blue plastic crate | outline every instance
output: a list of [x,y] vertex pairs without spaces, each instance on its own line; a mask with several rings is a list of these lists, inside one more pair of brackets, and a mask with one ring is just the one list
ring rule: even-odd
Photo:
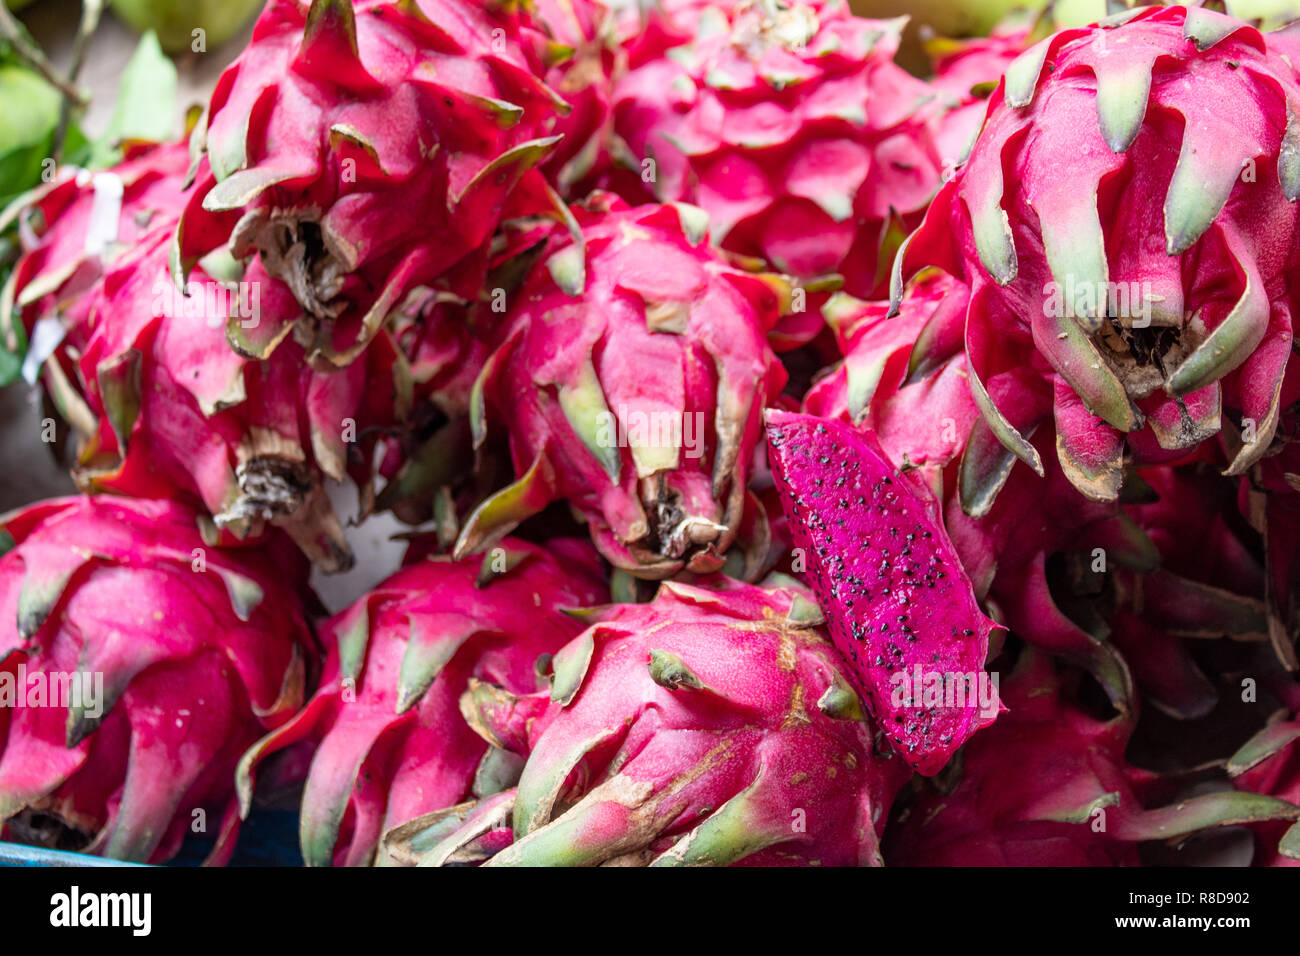
[[138,864],[123,863],[83,854],[59,851],[27,846],[19,844],[0,842],[0,867],[91,867],[114,866],[137,866]]

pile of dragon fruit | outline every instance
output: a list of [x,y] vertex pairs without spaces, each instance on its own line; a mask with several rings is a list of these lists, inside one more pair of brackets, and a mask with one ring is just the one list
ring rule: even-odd
[[[0,521],[0,839],[157,864],[201,838],[212,864],[229,862],[249,815],[290,800],[307,865],[1132,865],[1194,862],[1217,850],[1241,865],[1300,865],[1300,375],[1292,318],[1300,300],[1300,29],[1236,19],[1218,5],[1124,7],[1088,27],[1024,15],[972,39],[929,36],[930,72],[900,66],[905,19],[865,19],[840,0],[272,0],[182,141],[127,141],[110,169],[63,168],[0,217],[20,249],[0,298],[0,341],[28,367],[67,448],[80,495],[39,502]],[[310,588],[311,575],[353,568],[355,527],[381,513],[402,522],[406,557],[377,586],[331,617]]]

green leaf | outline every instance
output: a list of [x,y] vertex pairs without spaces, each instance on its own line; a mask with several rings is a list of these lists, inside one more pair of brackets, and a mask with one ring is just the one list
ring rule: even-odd
[[[7,207],[12,201],[38,184],[40,180],[42,159],[49,154],[53,138],[47,137],[42,143],[0,154],[0,209]],[[5,102],[4,93],[0,91],[0,102]]]
[[62,100],[57,91],[36,74],[19,66],[0,66],[0,94],[3,98],[4,109],[0,111],[0,153],[40,143],[52,133],[57,124]]
[[60,160],[62,164],[90,168],[94,155],[94,145],[86,136],[74,119],[69,124],[65,137]]
[[106,132],[97,143],[97,154],[114,149],[123,140],[135,139],[158,142],[173,139],[177,133],[175,121],[178,78],[176,67],[163,52],[156,34],[151,31],[144,35],[123,74],[113,115]]
[[49,156],[54,132],[57,126],[62,101],[57,91],[34,73],[18,66],[0,66],[0,153],[0,207],[40,183],[43,161]]

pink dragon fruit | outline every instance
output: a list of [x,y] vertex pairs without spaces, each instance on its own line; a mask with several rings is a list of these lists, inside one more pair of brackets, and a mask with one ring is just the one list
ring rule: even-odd
[[178,489],[200,501],[220,524],[242,537],[259,533],[266,521],[285,527],[316,564],[329,571],[350,567],[353,558],[323,486],[324,478],[344,479],[353,443],[364,449],[371,427],[400,423],[412,399],[408,366],[385,335],[362,361],[334,373],[314,371],[304,360],[302,347],[287,338],[259,361],[229,349],[227,329],[300,312],[288,288],[252,264],[236,283],[223,283],[196,268],[183,297],[167,281],[168,227],[152,231],[113,264],[100,285],[91,291],[84,325],[70,329],[57,354],[45,364],[45,380],[59,410],[83,438],[76,475],[83,489],[160,497]]
[[[1227,769],[1239,790],[1275,797],[1300,805],[1300,686],[1291,679],[1280,679],[1273,682],[1286,709],[1247,742],[1228,760]],[[1257,840],[1256,865],[1300,867],[1300,825],[1272,822],[1256,826]]]
[[[665,582],[649,605],[616,605],[555,656],[551,692],[517,699],[484,685],[471,689],[462,705],[494,744],[529,752],[517,790],[463,809],[450,822],[439,816],[415,821],[386,841],[426,865],[494,854],[487,865],[878,865],[878,840],[890,802],[910,774],[901,759],[875,753],[872,726],[851,689],[838,656],[819,629],[820,615],[797,587],[760,588],[718,578],[716,590]],[[432,846],[440,826],[465,820]],[[505,819],[513,820],[513,843],[503,831]]]
[[481,560],[454,562],[414,546],[403,569],[321,628],[328,652],[321,686],[299,715],[250,748],[239,764],[238,785],[244,813],[251,807],[255,772],[270,756],[302,744],[314,748],[303,797],[300,832],[303,855],[308,865],[364,865],[372,861],[381,832],[421,815],[514,785],[520,761],[488,746],[462,719],[458,700],[474,678],[520,694],[536,690],[536,658],[556,652],[584,627],[563,612],[593,605],[609,597],[601,566],[587,543],[557,538],[544,548],[509,538]]
[[998,708],[996,690],[983,671],[994,623],[984,615],[944,528],[938,503],[911,474],[895,466],[872,435],[834,420],[771,410],[766,415],[769,458],[796,545],[805,553],[810,582],[825,613],[835,645],[848,662],[853,682],[894,747],[915,770],[928,775],[938,772],[971,734],[994,721]]
[[1300,368],[1293,366],[1282,386],[1282,405],[1286,410],[1268,453],[1241,481],[1239,487],[1239,508],[1262,538],[1266,570],[1265,596],[1269,638],[1280,662],[1291,671],[1300,670],[1297,642],[1300,638],[1300,469]]
[[1129,474],[1123,507],[1115,510],[1081,498],[1059,468],[1048,463],[1046,487],[1027,471],[1016,470],[986,517],[973,519],[950,502],[945,516],[947,527],[979,594],[985,594],[1011,631],[1030,643],[1091,671],[1120,711],[1132,711],[1138,689],[1147,703],[1180,720],[1204,716],[1215,706],[1219,694],[1192,653],[1209,639],[1262,640],[1266,631],[1262,571],[1253,553],[1258,546],[1254,536],[1229,514],[1230,487],[1200,465],[1140,469]]
[[1027,650],[1002,688],[1010,712],[965,747],[958,773],[944,788],[925,791],[887,829],[884,857],[890,865],[1029,866],[1138,865],[1138,842],[1175,840],[1214,827],[1271,820],[1293,820],[1300,816],[1300,807],[1272,797],[1226,790],[1175,799],[1174,782],[1127,764],[1124,753],[1136,718],[1130,715],[1102,721],[1088,713],[1072,696],[1078,672],[1058,674],[1050,658]]
[[758,509],[745,490],[764,403],[782,390],[786,376],[765,337],[778,318],[788,288],[779,277],[753,275],[737,269],[708,246],[702,213],[692,207],[668,205],[630,208],[607,193],[574,210],[586,246],[576,245],[565,230],[556,230],[515,300],[476,390],[473,417],[476,445],[485,439],[487,404],[511,425],[510,440],[518,481],[482,504],[470,518],[457,545],[457,555],[469,554],[560,497],[567,498],[587,521],[598,549],[616,566],[641,577],[662,578],[683,570],[714,572],[737,537],[747,507]]
[[1182,720],[1207,715],[1219,700],[1216,691],[1184,640],[1229,637],[1238,641],[1262,641],[1267,633],[1263,570],[1255,556],[1257,541],[1235,514],[1236,504],[1231,483],[1201,467],[1142,469],[1136,473],[1155,499],[1124,506],[1132,537],[1144,536],[1140,546],[1158,556],[1158,566],[1137,570],[1120,566],[1108,569],[1096,606],[1105,615],[1110,639],[1128,663],[1145,701]]
[[898,216],[913,225],[939,185],[939,158],[920,109],[934,94],[893,62],[904,20],[880,21],[853,17],[842,2],[783,0],[673,0],[665,4],[654,43],[641,43],[630,54],[629,72],[616,82],[613,102],[616,132],[639,175],[629,176],[625,196],[692,202],[709,212],[715,242],[737,253],[764,258],[780,271],[804,277],[841,272],[854,295],[885,289],[889,259],[901,236]]
[[[0,672],[0,828],[8,838],[97,853],[124,860],[162,862],[175,854],[190,831],[216,834],[209,862],[222,863],[233,850],[239,823],[234,788],[234,768],[244,748],[297,711],[315,663],[315,649],[300,606],[305,564],[278,541],[261,550],[210,548],[198,531],[199,515],[169,501],[71,498],[44,502],[0,520]],[[214,822],[202,832],[193,823],[211,814]]]
[[473,385],[491,352],[489,346],[473,333],[467,304],[451,296],[420,288],[394,317],[392,337],[397,347],[409,362],[413,394],[417,399],[429,402],[445,417],[459,417],[469,414]]
[[[301,310],[287,285],[267,275],[260,261],[241,266],[215,254],[193,270],[183,296],[167,280],[168,245],[186,195],[182,188],[188,154],[182,145],[162,145],[88,181],[65,180],[33,206],[13,289],[19,315],[1,308],[0,322],[19,320],[38,348],[42,323],[53,319],[62,337],[36,354],[47,391],[81,442],[75,476],[83,489],[146,496],[188,495],[239,536],[256,535],[267,521],[284,526],[318,565],[329,571],[348,567],[353,559],[322,483],[351,476],[361,489],[364,514],[372,507],[374,447],[381,439],[409,451],[410,436],[466,413],[472,382],[488,353],[469,331],[461,308],[440,306],[449,295],[417,290],[399,309],[392,330],[378,332],[364,359],[341,369],[314,367],[299,341],[285,334]],[[117,238],[99,250],[106,226],[91,211],[97,204],[113,213]],[[122,186],[119,212],[112,201],[118,184]]]
[[[89,292],[100,283],[106,268],[151,230],[166,222],[174,223],[184,202],[183,182],[190,159],[184,144],[138,144],[128,147],[126,158],[116,167],[93,174],[74,168],[62,168],[56,181],[5,212],[18,219],[23,254],[0,298],[0,332],[6,348],[15,353],[19,326],[28,334],[40,319],[57,318],[68,328],[84,325],[90,300]],[[9,224],[0,220],[0,232]]]
[[939,93],[931,126],[937,149],[945,169],[954,168],[964,162],[985,118],[988,97],[993,93],[1007,68],[1041,37],[1038,33],[1047,26],[1048,17],[1033,20],[1024,16],[1012,16],[998,25],[989,35],[970,39],[930,38],[925,45],[933,66],[934,76],[931,84]]
[[[968,390],[966,361],[952,340],[953,325],[960,321],[965,308],[965,290],[960,284],[934,273],[911,288],[898,317],[887,319],[888,303],[864,302],[842,293],[831,298],[821,310],[835,337],[843,360],[818,379],[804,396],[804,412],[849,423],[873,432],[891,459],[921,474],[937,495],[943,493],[942,472],[960,458],[979,416]],[[930,419],[935,426],[918,429],[917,422]]]
[[557,117],[551,131],[563,137],[541,167],[565,198],[581,199],[609,173],[614,147],[612,92],[615,77],[625,69],[627,56],[615,39],[617,19],[613,8],[600,0],[534,0],[533,15],[563,56],[547,70],[543,79],[572,107],[568,115]]
[[[968,360],[961,346],[966,299],[962,285],[934,274],[912,286],[892,320],[884,303],[864,303],[842,294],[831,299],[823,310],[845,358],[813,384],[805,399],[805,410],[818,417],[853,424],[873,434],[892,463],[926,485],[934,499],[943,502],[943,521],[977,598],[1025,640],[1086,667],[1098,678],[1117,707],[1127,708],[1134,690],[1127,666],[1102,635],[1080,627],[1057,606],[1049,575],[1050,558],[1062,551],[1079,548],[1085,532],[1119,564],[1147,570],[1158,558],[1117,508],[1083,499],[1049,458],[1046,487],[1027,472],[1013,471],[1014,460],[980,415],[969,387]],[[989,380],[990,392],[1011,401],[1033,404],[1021,370],[1009,370]],[[1034,441],[1050,449],[1053,438],[1050,428],[1035,433]]]
[[477,291],[487,241],[517,186],[546,206],[548,189],[534,169],[556,141],[543,131],[568,106],[539,79],[546,42],[521,4],[456,0],[312,0],[273,0],[256,24],[251,45],[219,80],[197,138],[211,163],[211,175],[200,175],[178,230],[173,271],[184,273],[202,256],[229,241],[237,258],[259,251],[268,272],[287,283],[304,309],[299,334],[311,360],[338,366],[353,362],[409,289],[451,277],[461,295]]
[[[411,395],[409,418],[398,427],[370,432],[381,446],[373,475],[362,474],[362,515],[389,510],[400,520],[414,526],[436,519],[439,535],[448,549],[456,540],[461,519],[496,489],[510,480],[508,454],[504,449],[474,456],[468,416],[473,387],[492,350],[478,327],[480,314],[476,306],[448,293],[419,288],[390,316],[388,334],[408,364]],[[383,487],[376,492],[374,478],[383,476]]]
[[[1031,48],[1006,71],[968,161],[944,187],[896,262],[894,298],[902,296],[903,280],[921,265],[938,265],[970,289],[963,334],[974,397],[1001,443],[1041,474],[1042,458],[1026,436],[1042,421],[1055,420],[1058,458],[1081,493],[1101,501],[1117,500],[1127,459],[1150,465],[1182,458],[1230,424],[1250,437],[1233,452],[1228,472],[1240,475],[1263,455],[1277,426],[1281,383],[1291,350],[1300,163],[1296,142],[1300,96],[1290,42],[1203,8],[1167,7],[1128,11],[1092,27],[1063,31]],[[1006,402],[986,387],[995,375],[1013,369],[1022,371],[1034,400]],[[1228,117],[1221,105],[1227,100],[1244,112]]]

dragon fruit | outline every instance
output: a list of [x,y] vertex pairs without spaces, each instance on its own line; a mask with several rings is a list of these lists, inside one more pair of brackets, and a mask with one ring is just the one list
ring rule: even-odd
[[364,865],[372,861],[381,832],[420,815],[462,802],[470,795],[487,796],[514,783],[521,762],[489,747],[462,719],[458,703],[472,678],[515,693],[535,691],[537,657],[555,653],[584,627],[564,611],[591,606],[609,597],[600,563],[587,543],[557,538],[544,548],[509,538],[481,560],[455,562],[414,545],[403,569],[320,628],[328,652],[321,687],[298,715],[250,748],[239,764],[238,787],[244,813],[251,807],[255,773],[271,756],[304,743],[314,749],[303,795],[300,833],[304,858],[309,865]]
[[[1285,709],[1263,729],[1243,745],[1228,761],[1227,770],[1240,790],[1276,797],[1300,806],[1300,685],[1288,678],[1272,681],[1278,691]],[[1273,822],[1256,826],[1257,840],[1256,865],[1300,867],[1300,825]]]
[[298,711],[315,663],[314,645],[301,610],[305,563],[277,543],[260,550],[210,548],[198,531],[199,515],[168,501],[71,498],[40,503],[0,521],[0,691],[0,828],[6,837],[136,861],[162,862],[175,854],[191,829],[215,839],[209,862],[222,863],[232,852],[239,824],[234,788],[234,768],[245,747]]
[[984,615],[944,528],[938,503],[911,474],[896,467],[870,432],[860,432],[838,421],[773,410],[766,415],[769,458],[795,542],[804,551],[811,583],[824,610],[835,645],[851,666],[852,679],[897,752],[920,774],[936,774],[971,734],[994,721],[998,708],[996,689],[983,671],[994,623]]
[[[1263,455],[1278,424],[1280,389],[1291,348],[1300,164],[1295,140],[1300,89],[1292,66],[1294,42],[1202,8],[1167,7],[1124,12],[1094,27],[1066,30],[1034,46],[1007,70],[968,161],[944,187],[898,258],[893,286],[897,302],[905,279],[921,265],[938,265],[970,289],[964,332],[974,397],[1001,443],[1041,474],[1043,461],[1026,436],[1043,420],[1055,420],[1058,458],[1078,490],[1097,501],[1117,500],[1127,459],[1146,465],[1177,460],[1227,428],[1242,433],[1227,470],[1240,475]],[[1009,369],[1022,369],[1035,399],[1007,405],[985,387],[992,377]],[[1230,122],[1221,105],[1226,100],[1238,105]]]
[[1109,508],[1080,497],[1060,468],[1048,463],[1046,487],[1027,471],[1016,470],[986,517],[973,519],[950,502],[945,518],[950,533],[979,594],[986,594],[1010,630],[1031,644],[1091,671],[1119,711],[1132,712],[1139,690],[1145,702],[1181,721],[1209,714],[1220,698],[1194,653],[1212,639],[1224,637],[1246,642],[1263,640],[1266,630],[1262,570],[1255,555],[1259,540],[1230,513],[1231,488],[1202,464],[1134,470],[1129,477],[1122,508]]
[[549,68],[543,78],[571,107],[569,114],[557,117],[550,131],[563,137],[540,167],[565,198],[580,199],[609,174],[614,148],[612,96],[614,78],[626,68],[627,55],[616,40],[618,18],[613,7],[598,0],[534,0],[533,14],[561,55]]
[[842,2],[767,0],[672,0],[664,5],[657,43],[642,43],[630,53],[629,71],[616,82],[613,99],[615,131],[626,155],[639,165],[624,192],[628,200],[686,201],[706,209],[713,224],[713,241],[737,253],[764,258],[778,270],[805,278],[842,272],[850,292],[860,296],[886,288],[889,260],[905,227],[914,224],[939,185],[940,163],[921,108],[934,94],[893,62],[904,20],[878,21],[853,17]]
[[[888,303],[864,302],[842,293],[829,298],[821,312],[833,331],[842,360],[818,379],[804,396],[803,411],[815,416],[834,419],[871,430],[892,460],[920,474],[937,494],[942,494],[942,471],[960,459],[979,416],[968,390],[966,362],[952,339],[953,326],[960,321],[965,308],[965,287],[941,275],[932,274],[911,288],[898,317],[887,319]],[[931,419],[934,427],[918,428],[918,420]]]
[[1291,671],[1300,670],[1297,642],[1300,638],[1300,516],[1300,368],[1293,367],[1283,383],[1282,404],[1286,410],[1269,452],[1239,483],[1239,510],[1262,537],[1266,571],[1265,593],[1269,638],[1280,662]]
[[1154,499],[1124,505],[1125,516],[1131,520],[1131,535],[1143,535],[1140,545],[1158,557],[1158,565],[1141,571],[1117,565],[1106,574],[1106,584],[1094,606],[1106,616],[1109,638],[1129,663],[1144,700],[1182,720],[1209,714],[1219,697],[1184,640],[1229,637],[1237,641],[1263,641],[1267,633],[1263,569],[1256,558],[1259,541],[1237,516],[1232,484],[1203,467],[1165,467],[1140,470],[1137,474]]
[[[54,182],[6,210],[6,216],[18,218],[24,253],[0,296],[0,335],[7,350],[16,353],[20,322],[29,334],[40,319],[52,318],[69,328],[84,325],[89,306],[89,293],[102,279],[105,269],[151,230],[166,222],[174,223],[184,202],[183,184],[190,157],[184,144],[129,144],[124,160],[113,168],[92,175],[74,168],[62,168]],[[0,232],[9,224],[0,217]]]
[[486,354],[464,328],[461,313],[421,309],[419,322],[407,319],[377,334],[364,359],[338,371],[313,367],[298,341],[282,334],[302,311],[286,285],[268,275],[258,260],[243,267],[216,253],[193,270],[183,296],[168,281],[168,246],[186,195],[182,188],[188,161],[184,145],[164,143],[86,181],[64,178],[29,208],[24,254],[0,313],[0,326],[18,322],[34,343],[29,361],[40,374],[56,408],[80,440],[75,476],[81,489],[147,497],[186,495],[239,537],[257,536],[267,521],[285,527],[316,564],[327,571],[347,569],[353,558],[322,483],[351,476],[362,490],[363,503],[372,498],[372,449],[381,438],[408,430],[415,404],[431,405],[426,417],[464,415],[471,383]]
[[1221,702],[1219,690],[1200,658],[1211,640],[1227,637],[1236,642],[1264,641],[1267,629],[1259,539],[1233,512],[1232,487],[1203,462],[1176,467],[1164,466],[1134,470],[1127,479],[1124,505],[1114,512],[1085,501],[1070,488],[1058,468],[1048,467],[1049,485],[1045,501],[1027,505],[1037,480],[1025,470],[1014,473],[987,519],[973,519],[950,508],[947,524],[974,578],[991,579],[990,592],[1010,629],[1028,642],[1094,672],[1118,710],[1132,712],[1139,691],[1143,702],[1182,722],[1206,716]]
[[[933,272],[910,287],[895,318],[887,318],[888,306],[837,295],[823,309],[844,358],[817,381],[805,397],[804,410],[813,416],[852,424],[873,434],[892,463],[926,485],[934,499],[943,502],[943,523],[978,599],[993,608],[1014,633],[1093,672],[1118,708],[1127,708],[1134,693],[1127,665],[1100,633],[1080,627],[1059,608],[1052,588],[1057,554],[1101,546],[1117,565],[1147,571],[1158,558],[1116,506],[1093,502],[1081,496],[1050,458],[1045,485],[1026,471],[1012,469],[1014,460],[981,416],[971,393],[961,331],[967,303],[963,285]],[[1010,369],[989,380],[990,393],[1014,402],[1033,402],[1022,370]],[[1051,448],[1051,427],[1033,434],[1040,447]]]
[[262,362],[229,349],[226,327],[299,312],[287,287],[266,275],[255,261],[233,287],[195,269],[184,297],[174,292],[167,278],[168,228],[155,230],[114,263],[90,298],[85,326],[70,329],[58,352],[45,366],[45,378],[56,405],[83,438],[75,476],[84,489],[142,496],[170,495],[174,488],[197,499],[220,524],[242,537],[258,534],[267,521],[284,527],[323,571],[347,569],[353,557],[323,486],[324,479],[346,477],[351,443],[364,439],[368,426],[396,424],[409,406],[411,387],[406,363],[387,337],[360,362],[334,373],[313,371],[296,341],[285,340]]
[[1012,16],[995,27],[989,35],[970,39],[930,38],[925,45],[934,74],[931,85],[939,93],[931,126],[936,145],[945,170],[952,169],[964,162],[985,118],[988,97],[993,93],[1007,68],[1041,37],[1038,33],[1047,26],[1048,17],[1032,20],[1025,16]]
[[179,279],[199,258],[228,241],[236,258],[259,252],[268,273],[287,282],[305,312],[293,322],[312,362],[340,366],[354,361],[406,292],[442,280],[463,295],[477,291],[487,241],[517,187],[525,207],[546,209],[550,192],[534,168],[556,142],[543,132],[568,106],[539,79],[546,42],[523,5],[459,0],[312,0],[272,0],[254,28],[252,44],[220,78],[195,139],[211,162],[211,175],[200,175],[177,232],[173,270]]
[[[421,287],[413,291],[389,319],[389,327],[379,338],[388,337],[410,371],[401,373],[399,381],[410,383],[410,396],[394,407],[397,427],[382,425],[383,415],[375,416],[376,425],[368,434],[363,449],[375,441],[377,463],[371,472],[354,468],[354,477],[361,481],[361,516],[388,510],[407,524],[420,525],[441,513],[438,530],[448,548],[456,539],[460,519],[496,488],[509,480],[507,454],[474,457],[468,418],[472,388],[491,351],[489,344],[475,332],[475,306],[453,295]],[[384,478],[383,487],[376,490],[376,477]],[[386,344],[376,355],[390,355]],[[360,464],[368,451],[354,456]],[[454,507],[447,507],[456,498],[463,499]]]
[[[462,706],[494,744],[529,752],[517,789],[457,814],[466,823],[430,847],[431,835],[447,822],[434,815],[389,836],[388,843],[427,844],[414,858],[429,866],[450,859],[483,857],[485,846],[498,850],[487,865],[878,865],[880,831],[894,795],[911,774],[901,759],[875,753],[872,728],[834,650],[824,637],[816,608],[797,587],[760,588],[718,578],[714,590],[665,581],[651,604],[614,606],[554,657],[551,692],[517,699],[484,685],[471,688]],[[514,841],[503,849],[502,820],[512,819]]]
[[705,574],[720,568],[748,509],[758,509],[745,490],[764,403],[781,392],[786,376],[765,337],[778,318],[789,289],[779,277],[750,274],[737,269],[708,246],[703,214],[691,206],[630,207],[605,193],[574,209],[586,249],[558,227],[516,298],[476,390],[472,417],[477,445],[485,439],[487,404],[511,425],[510,440],[518,481],[483,503],[469,519],[456,548],[459,555],[469,554],[560,497],[567,498],[587,521],[598,549],[617,567],[642,577],[663,578],[684,569]]
[[886,832],[885,859],[891,865],[1023,866],[1138,865],[1140,841],[1174,841],[1214,827],[1274,820],[1296,820],[1300,808],[1281,799],[1224,789],[1188,797],[1179,795],[1176,781],[1128,764],[1124,755],[1136,718],[1126,714],[1105,721],[1092,715],[1075,700],[1079,671],[1059,673],[1050,658],[1027,649],[1001,688],[1010,711],[993,727],[974,738],[963,751],[960,768],[941,790],[932,787],[899,813]]

